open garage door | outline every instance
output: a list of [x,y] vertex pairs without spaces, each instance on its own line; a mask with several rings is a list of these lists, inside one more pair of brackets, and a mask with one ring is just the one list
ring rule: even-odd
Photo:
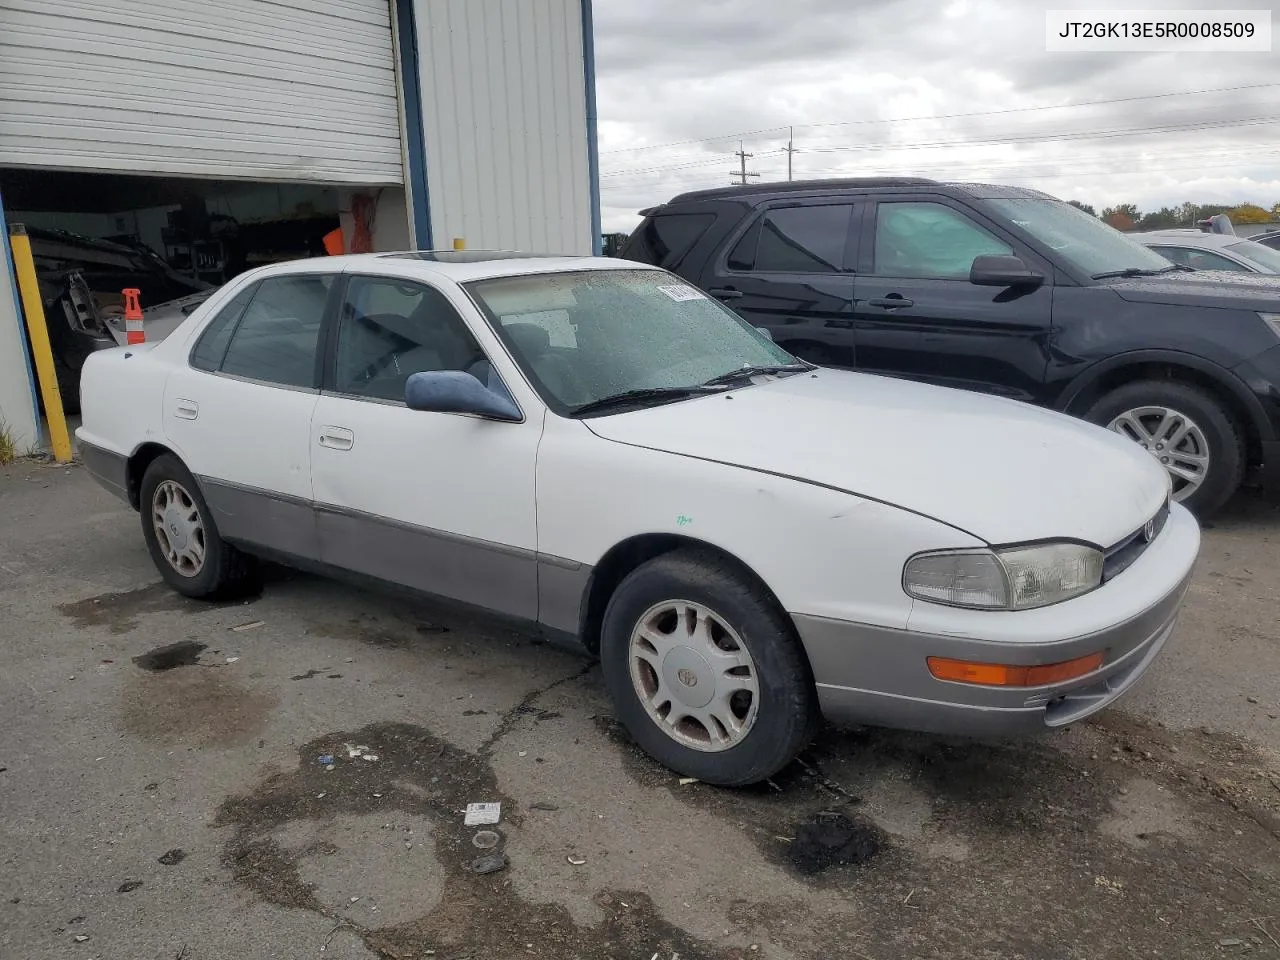
[[388,0],[293,0],[287,4],[257,0],[83,0],[0,0],[0,166],[161,174],[193,177],[390,185],[404,182],[395,60]]

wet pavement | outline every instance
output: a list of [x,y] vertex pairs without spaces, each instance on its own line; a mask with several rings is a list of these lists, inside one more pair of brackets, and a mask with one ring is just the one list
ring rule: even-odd
[[[732,792],[680,780],[639,753],[615,723],[595,665],[495,622],[274,568],[260,596],[218,605],[184,600],[157,583],[133,513],[96,488],[80,468],[27,463],[0,470],[0,941],[0,959],[195,960],[280,957],[601,960],[842,957],[857,960],[1280,957],[1280,509],[1246,495],[1206,529],[1202,558],[1174,644],[1121,705],[1067,731],[1031,741],[986,743],[877,730],[828,731],[771,783]],[[497,825],[465,826],[468,803],[502,804]]]

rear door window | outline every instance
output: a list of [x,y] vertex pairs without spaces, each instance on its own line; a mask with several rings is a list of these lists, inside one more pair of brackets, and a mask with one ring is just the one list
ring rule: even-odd
[[222,363],[235,326],[257,289],[257,284],[249,284],[226,304],[202,332],[190,358],[191,365],[204,371],[217,371]]
[[221,366],[223,373],[286,386],[312,388],[317,386],[317,348],[322,324],[333,279],[333,275],[310,273],[270,277],[261,282],[234,331]]
[[669,269],[676,265],[714,222],[716,216],[711,213],[677,213],[649,217],[638,227],[621,252],[621,258],[662,266]]
[[728,256],[729,269],[749,272],[816,273],[837,273],[846,270],[846,257],[853,207],[851,203],[777,208],[767,210],[743,235]]

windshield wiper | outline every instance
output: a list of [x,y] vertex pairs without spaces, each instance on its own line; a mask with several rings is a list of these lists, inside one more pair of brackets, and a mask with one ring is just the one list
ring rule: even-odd
[[695,395],[723,392],[713,386],[705,385],[693,385],[678,387],[660,387],[633,389],[578,405],[569,411],[575,417],[621,407],[642,405],[649,401],[673,401]]
[[704,382],[703,386],[712,386],[730,383],[740,379],[758,375],[765,375],[795,372],[802,372],[812,369],[811,365],[803,363],[792,363],[788,364],[760,365],[746,365],[716,376]]
[[1121,270],[1110,271],[1092,275],[1091,279],[1096,280],[1115,278],[1126,278],[1159,275],[1188,268],[1184,268],[1177,264],[1171,264],[1167,267],[1154,269],[1132,267]]

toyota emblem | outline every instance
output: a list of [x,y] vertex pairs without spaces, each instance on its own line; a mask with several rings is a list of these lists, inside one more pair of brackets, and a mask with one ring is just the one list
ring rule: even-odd
[[677,677],[681,683],[688,687],[696,687],[698,680],[697,675],[692,670],[686,669],[680,669],[677,673]]
[[1148,543],[1153,541],[1155,534],[1156,522],[1154,517],[1146,522],[1143,529],[1142,534],[1144,541]]

